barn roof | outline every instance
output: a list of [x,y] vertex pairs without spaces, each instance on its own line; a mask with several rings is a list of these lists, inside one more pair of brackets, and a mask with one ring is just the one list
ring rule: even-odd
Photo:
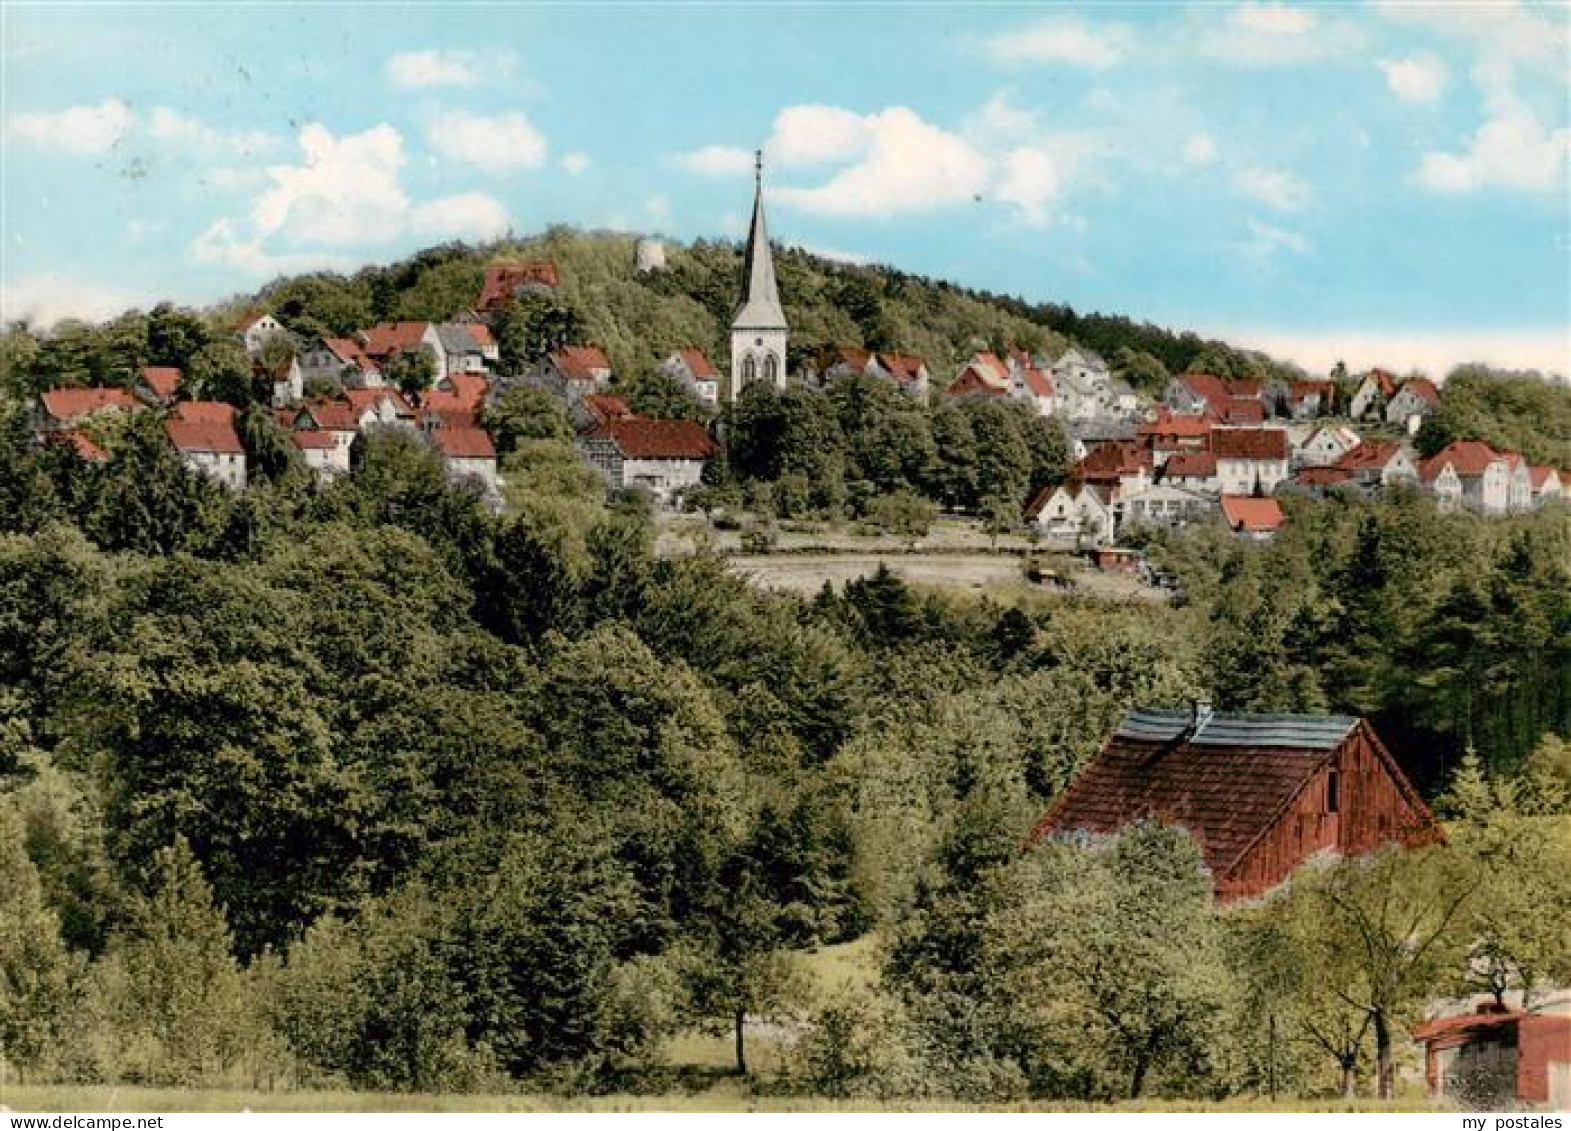
[[1084,769],[1032,832],[1030,840],[1076,829],[1107,834],[1145,817],[1182,825],[1195,837],[1214,876],[1219,880],[1234,868],[1320,766],[1361,724],[1350,716],[1251,715],[1202,712],[1191,734],[1191,713],[1186,710],[1135,709],[1126,714],[1099,757]]

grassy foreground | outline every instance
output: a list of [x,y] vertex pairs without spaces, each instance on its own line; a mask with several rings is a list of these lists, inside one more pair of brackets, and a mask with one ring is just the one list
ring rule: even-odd
[[1070,1111],[1130,1111],[1153,1112],[1206,1111],[1356,1112],[1433,1110],[1417,1102],[1338,1101],[1278,1102],[1240,1098],[1217,1104],[1148,1101],[1105,1105],[1028,1103],[987,1107],[958,1104],[877,1104],[866,1101],[835,1101],[798,1097],[753,1096],[733,1081],[694,1094],[616,1095],[585,1097],[561,1097],[538,1094],[481,1094],[447,1095],[320,1091],[264,1092],[106,1087],[10,1086],[0,1089],[0,1103],[18,1112],[237,1112],[249,1109],[256,1112],[677,1112],[957,1111],[980,1110],[1035,1112]]

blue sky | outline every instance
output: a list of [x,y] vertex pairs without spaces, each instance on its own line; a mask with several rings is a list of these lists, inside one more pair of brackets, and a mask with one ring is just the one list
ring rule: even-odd
[[1564,5],[1190,5],[834,7],[7,6],[3,11],[3,303],[6,316],[96,315],[165,297],[197,304],[256,287],[280,272],[388,260],[435,241],[534,231],[557,221],[690,238],[739,235],[749,203],[752,147],[766,147],[772,231],[780,241],[985,287],[1217,333],[1322,367],[1332,359],[1433,368],[1466,357],[1571,370],[1571,84]]

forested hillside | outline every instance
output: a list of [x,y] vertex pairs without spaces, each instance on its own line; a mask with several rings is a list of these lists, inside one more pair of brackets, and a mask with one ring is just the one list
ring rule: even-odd
[[[608,499],[571,452],[565,420],[518,437],[506,468],[511,510],[494,516],[414,438],[383,432],[357,445],[355,475],[318,489],[292,461],[260,465],[255,486],[236,496],[189,474],[146,420],[132,420],[97,466],[33,444],[24,405],[0,405],[0,1049],[10,1078],[152,1084],[585,1091],[670,1088],[666,1038],[696,1028],[741,1029],[743,1054],[764,1017],[800,1035],[784,1070],[753,1086],[861,1099],[1258,1095],[1269,1080],[1305,1096],[1369,1078],[1373,1016],[1387,1035],[1435,993],[1564,979],[1571,665],[1571,519],[1562,508],[1499,521],[1439,513],[1422,499],[1304,505],[1269,550],[1201,532],[1153,548],[1192,597],[1183,608],[1030,595],[1016,604],[915,590],[884,571],[811,600],[754,591],[715,558],[655,559],[650,519],[636,499]],[[1181,833],[1141,824],[1107,845],[1020,848],[1022,836],[1133,703],[1181,705],[1199,697],[1233,708],[1366,713],[1457,822],[1448,845],[1322,869],[1265,906],[1219,914],[1195,845]],[[873,932],[879,974],[871,988],[819,994],[799,974],[802,950]],[[1393,939],[1401,975],[1370,981],[1360,908],[1396,906],[1437,940],[1416,955]],[[1348,1052],[1309,1039],[1329,1009],[1357,1036]]]
[[1447,379],[1438,411],[1426,419],[1415,443],[1423,455],[1431,455],[1457,439],[1480,439],[1500,450],[1521,452],[1530,462],[1571,469],[1571,385],[1548,383],[1537,374],[1509,373],[1472,365],[1459,367]]
[[[0,379],[16,393],[30,393],[55,384],[128,382],[143,364],[211,368],[217,361],[209,346],[226,337],[242,316],[261,308],[301,335],[345,335],[386,320],[448,320],[474,307],[487,262],[513,258],[550,258],[559,268],[561,320],[551,333],[604,347],[622,380],[634,379],[679,348],[697,346],[719,361],[739,288],[740,247],[727,241],[667,245],[667,269],[643,276],[634,271],[634,237],[553,227],[541,236],[474,247],[459,244],[435,247],[392,265],[367,267],[350,276],[320,273],[282,279],[187,319],[169,307],[125,315],[99,327],[68,323],[45,336],[9,327],[0,348]],[[790,324],[793,371],[810,352],[826,345],[856,345],[921,354],[941,382],[976,348],[1019,347],[1053,354],[1072,338],[1101,352],[1138,387],[1155,388],[1168,372],[1180,372],[1196,363],[1219,372],[1263,374],[1281,368],[1258,354],[1231,351],[1226,345],[1113,316],[1082,316],[1065,307],[991,295],[881,267],[839,264],[797,249],[782,249],[775,261]],[[539,342],[525,342],[509,356],[504,339],[504,362],[518,365]]]

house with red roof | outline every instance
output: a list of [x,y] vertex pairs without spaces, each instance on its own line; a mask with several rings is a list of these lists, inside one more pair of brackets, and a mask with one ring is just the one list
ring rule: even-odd
[[247,482],[246,453],[235,427],[236,411],[233,406],[219,402],[181,402],[164,422],[165,431],[187,468],[212,479],[233,490],[243,490]]
[[652,419],[629,415],[609,419],[576,439],[580,454],[603,474],[611,491],[634,489],[646,491],[662,505],[670,505],[684,492],[700,485],[705,464],[719,449],[703,426],[693,421]]
[[433,329],[442,346],[443,367],[437,375],[471,374],[482,375],[487,373],[490,360],[498,355],[493,347],[489,358],[485,342],[494,342],[487,328],[480,323],[449,322],[434,324]]
[[380,388],[386,382],[375,359],[365,352],[364,344],[357,339],[328,336],[315,340],[302,350],[299,359],[304,382],[336,382],[344,388]]
[[[349,406],[357,432],[364,433],[378,428],[399,426],[414,427],[420,417],[415,408],[398,389],[384,388],[351,388],[343,390],[339,400]],[[460,401],[475,395],[474,384],[455,386],[452,382],[460,379],[448,379],[448,390]],[[486,387],[484,379],[469,377],[469,382],[478,382],[480,387],[479,396],[483,399]],[[460,386],[465,392],[452,393]],[[450,404],[445,399],[440,404]]]
[[1329,380],[1304,380],[1289,382],[1287,394],[1287,408],[1292,418],[1300,420],[1311,419],[1331,412],[1334,406],[1336,390],[1335,383]]
[[1038,367],[1028,353],[1023,351],[1013,351],[1007,364],[1010,396],[1028,404],[1036,415],[1044,417],[1053,415],[1059,408],[1056,386],[1051,376]]
[[1369,439],[1347,452],[1333,465],[1349,473],[1353,482],[1368,491],[1390,488],[1402,483],[1411,484],[1419,481],[1418,469],[1409,450],[1402,444],[1392,440]]
[[1365,374],[1349,402],[1348,413],[1354,419],[1380,419],[1392,398],[1396,396],[1399,385],[1395,375],[1384,369],[1376,368]]
[[1175,412],[1185,414],[1201,414],[1209,411],[1221,418],[1224,408],[1239,417],[1253,414],[1255,410],[1245,408],[1242,402],[1251,401],[1261,405],[1259,419],[1264,420],[1263,385],[1259,380],[1225,380],[1210,374],[1187,373],[1175,377],[1169,384],[1164,396],[1164,403]]
[[428,441],[441,457],[450,478],[456,483],[472,483],[479,486],[489,499],[496,500],[501,484],[497,471],[497,455],[491,436],[483,428],[459,425],[437,427],[426,432]]
[[1440,840],[1442,834],[1434,817],[1367,721],[1349,716],[1225,714],[1197,704],[1188,709],[1136,708],[1127,712],[1096,759],[1086,766],[1027,836],[1028,843],[1050,838],[1110,835],[1141,820],[1183,827],[1195,840],[1210,871],[1216,898],[1224,903],[1259,896],[1285,881],[1302,862],[1322,852],[1356,858],[1391,843],[1415,846]]
[[360,339],[364,354],[373,360],[384,374],[393,361],[401,355],[426,352],[433,361],[435,376],[441,376],[449,371],[446,349],[434,323],[418,321],[402,321],[379,324],[361,332]]
[[605,353],[598,346],[567,346],[552,352],[538,363],[528,376],[530,381],[571,402],[591,394],[605,392],[611,384],[613,375],[611,364]]
[[1083,458],[1071,466],[1068,477],[1076,482],[1088,484],[1101,490],[1106,501],[1115,507],[1124,495],[1144,490],[1151,485],[1153,467],[1151,454],[1136,441],[1109,441],[1093,449]]
[[181,370],[174,366],[142,366],[135,392],[152,405],[166,405],[172,403],[177,397],[181,380]]
[[990,351],[979,351],[970,358],[945,390],[945,397],[1008,396],[1010,391],[1010,374],[1007,365]]
[[1216,455],[1208,451],[1188,451],[1172,454],[1162,467],[1160,483],[1214,497],[1221,491],[1221,481],[1218,475]]
[[1401,426],[1409,435],[1416,433],[1424,418],[1439,407],[1440,393],[1432,381],[1424,377],[1413,377],[1406,381],[1387,403],[1384,415],[1389,424]]
[[1111,544],[1115,538],[1116,525],[1114,508],[1105,491],[1080,481],[1071,480],[1055,486],[1044,486],[1028,501],[1024,514],[1027,522],[1035,526],[1047,538],[1079,547],[1086,545]]
[[86,388],[60,388],[49,390],[40,396],[37,410],[38,430],[42,432],[61,431],[73,429],[88,418],[100,413],[139,411],[144,407],[123,388],[90,387]]
[[1536,507],[1541,507],[1551,502],[1559,501],[1565,497],[1566,487],[1566,479],[1556,468],[1546,465],[1530,465],[1529,469],[1532,504]]
[[1305,466],[1296,471],[1288,482],[1295,488],[1315,497],[1325,497],[1328,493],[1353,482],[1353,476],[1351,472],[1343,468],[1332,466]]
[[892,352],[878,354],[878,361],[881,368],[898,386],[908,393],[925,401],[931,387],[931,376],[924,359],[918,355]]
[[612,420],[629,419],[637,416],[622,397],[609,394],[590,394],[570,406],[574,424],[579,432],[591,432]]
[[1211,451],[1216,459],[1216,472],[1221,492],[1225,494],[1246,495],[1258,492],[1268,494],[1289,475],[1290,447],[1286,430],[1278,427],[1249,427],[1245,428],[1217,427],[1211,432]]
[[476,310],[483,314],[493,314],[514,299],[530,293],[551,294],[559,288],[559,278],[556,265],[550,260],[495,262],[486,268],[481,292],[476,301]]
[[1442,459],[1437,456],[1418,463],[1419,482],[1421,486],[1434,500],[1438,508],[1443,511],[1450,511],[1462,506],[1463,491],[1462,482],[1451,461]]
[[1413,1039],[1424,1048],[1424,1075],[1429,1097],[1478,1111],[1512,1111],[1526,1108],[1562,1112],[1571,1110],[1571,1017],[1564,1008],[1539,1010],[1515,1009],[1488,999],[1466,1014],[1432,1017],[1413,1027]]
[[1233,533],[1241,538],[1254,541],[1267,541],[1274,537],[1285,521],[1285,516],[1276,498],[1222,494],[1219,499],[1223,519]]
[[291,338],[288,329],[268,312],[257,311],[244,316],[237,325],[236,331],[248,354],[254,358],[259,353],[268,339],[275,337]]
[[485,376],[470,372],[460,372],[441,378],[425,396],[421,404],[421,417],[428,421],[434,419],[442,426],[479,426],[481,414],[490,391],[490,382]]
[[721,375],[703,352],[694,346],[674,352],[659,365],[660,371],[680,382],[701,402],[712,409],[717,409],[720,401],[721,385]]
[[1203,452],[1208,451],[1213,422],[1208,415],[1179,413],[1164,405],[1159,405],[1137,426],[1137,437],[1152,453],[1154,466],[1161,469],[1173,454]]
[[[1456,502],[1485,514],[1504,514],[1512,507],[1514,482],[1520,479],[1510,459],[1481,441],[1473,440],[1457,440],[1448,445],[1425,463],[1430,482],[1438,485],[1448,464],[1459,486]],[[1528,478],[1527,496],[1531,497],[1531,486]],[[1521,492],[1519,482],[1515,489],[1519,497]]]
[[45,444],[72,452],[82,462],[99,464],[107,462],[110,457],[99,445],[83,432],[73,430],[46,432],[43,437]]
[[1303,465],[1313,467],[1327,467],[1335,465],[1348,453],[1354,450],[1363,442],[1358,433],[1347,427],[1326,425],[1318,428],[1305,440],[1296,453],[1297,460]]

